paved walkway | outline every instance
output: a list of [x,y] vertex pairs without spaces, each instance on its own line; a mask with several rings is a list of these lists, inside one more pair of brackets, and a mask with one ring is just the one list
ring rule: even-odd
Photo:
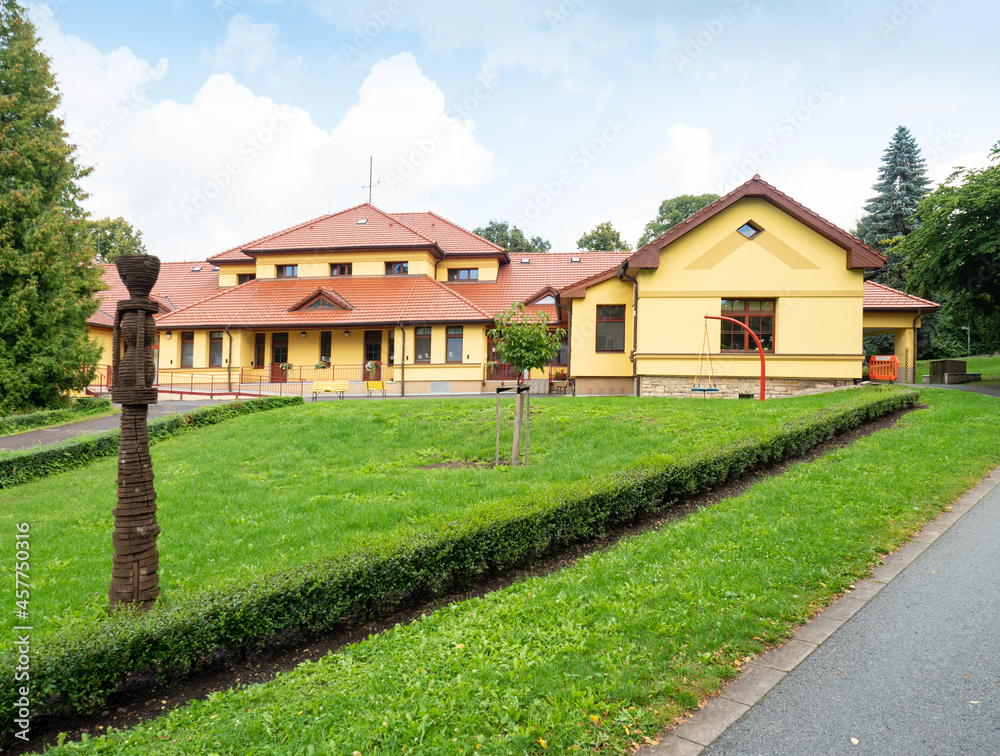
[[658,744],[641,751],[643,756],[853,754],[991,754],[1000,752],[1000,645],[997,641],[1000,604],[1000,466],[945,513],[926,525],[920,534],[876,568],[871,579],[862,581],[796,633],[792,640],[754,660],[735,681]]
[[[38,445],[45,445],[82,435],[91,434],[119,428],[121,415],[114,415],[30,431],[14,435],[0,437],[0,450],[22,450]],[[200,407],[223,403],[223,399],[198,401],[163,401],[149,407],[149,419],[160,417],[167,414],[187,412]]]

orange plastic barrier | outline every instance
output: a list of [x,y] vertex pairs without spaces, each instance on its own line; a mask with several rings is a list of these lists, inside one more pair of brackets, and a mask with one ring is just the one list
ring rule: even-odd
[[898,374],[899,362],[895,356],[873,356],[869,358],[869,380],[881,380],[893,382],[896,380]]

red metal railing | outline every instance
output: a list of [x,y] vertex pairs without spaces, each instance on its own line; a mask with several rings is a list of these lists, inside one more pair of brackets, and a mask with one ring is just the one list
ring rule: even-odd
[[352,365],[333,365],[323,368],[312,366],[294,366],[283,370],[275,366],[243,367],[239,369],[239,378],[241,383],[255,383],[262,380],[266,382],[275,377],[284,377],[287,382],[302,382],[340,380],[352,381],[373,380],[394,380],[394,365],[381,365],[370,376],[361,363]]

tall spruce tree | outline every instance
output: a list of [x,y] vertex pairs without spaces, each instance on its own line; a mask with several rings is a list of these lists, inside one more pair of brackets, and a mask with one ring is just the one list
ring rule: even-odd
[[93,250],[84,230],[84,212],[78,204],[85,197],[76,182],[89,171],[77,165],[62,122],[55,114],[60,97],[46,56],[38,50],[39,40],[23,9],[13,0],[0,0],[0,413],[59,405],[67,391],[81,388],[92,378],[101,348],[88,339],[85,322],[96,309],[95,292],[101,288],[99,269],[93,263]]
[[894,249],[895,245],[916,227],[915,213],[919,202],[929,191],[930,180],[926,176],[926,163],[916,142],[906,127],[899,126],[884,153],[877,183],[872,186],[876,194],[865,205],[866,215],[860,219],[855,234],[863,241],[888,257],[886,265],[872,276],[873,280],[898,289],[905,289],[906,272],[902,258]]

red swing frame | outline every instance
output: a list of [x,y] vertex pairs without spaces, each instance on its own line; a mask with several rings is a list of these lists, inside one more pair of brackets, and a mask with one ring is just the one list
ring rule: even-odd
[[757,346],[760,358],[760,401],[765,401],[765,359],[763,347],[757,335],[746,325],[738,320],[724,316],[705,315],[705,319],[713,319],[727,321],[738,325],[752,337]]

